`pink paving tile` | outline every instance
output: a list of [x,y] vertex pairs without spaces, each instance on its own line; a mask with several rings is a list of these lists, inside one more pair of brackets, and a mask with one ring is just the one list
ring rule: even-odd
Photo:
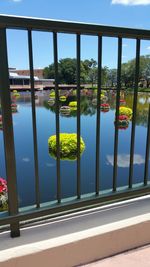
[[135,250],[129,251],[125,253],[117,255],[118,256],[110,257],[108,258],[103,260],[91,263],[92,264],[83,265],[83,267],[122,267],[150,267],[150,246],[146,246]]

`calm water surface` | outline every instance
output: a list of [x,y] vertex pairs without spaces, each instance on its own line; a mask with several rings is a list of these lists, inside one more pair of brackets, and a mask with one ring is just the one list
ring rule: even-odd
[[[13,114],[13,120],[15,143],[16,160],[19,203],[20,207],[35,204],[35,184],[34,165],[33,140],[31,103],[30,92],[21,93],[21,97],[17,100],[18,108],[18,112]],[[40,191],[41,203],[56,199],[56,160],[49,155],[48,146],[48,138],[55,133],[55,106],[50,107],[47,102],[49,96],[49,92],[38,92],[38,99],[36,99],[37,134],[38,136],[38,152],[40,184]],[[96,108],[92,105],[93,95],[88,96],[81,96],[81,135],[84,140],[86,147],[81,158],[81,188],[82,194],[94,192],[95,188],[95,171],[96,131]],[[107,94],[108,99],[107,101],[110,105],[110,109],[108,113],[101,112],[100,151],[100,190],[112,189],[113,161],[114,137],[115,96],[111,94]],[[144,166],[147,130],[148,110],[148,106],[150,102],[150,94],[146,93],[139,93],[138,100],[136,126],[135,151],[134,162],[134,170],[133,181],[135,184],[143,181],[144,173]],[[130,144],[131,132],[131,121],[127,130],[119,130],[118,165],[117,187],[128,185],[129,165]],[[76,161],[61,161],[61,178],[62,198],[64,198],[76,195]],[[76,111],[68,117],[60,116],[60,132],[72,133],[76,133]],[[3,140],[3,132],[0,130],[0,177],[6,177],[5,166]],[[121,96],[126,100],[126,106],[132,108],[133,102],[133,94]],[[68,96],[67,101],[62,104],[67,105],[71,100],[76,100],[76,96]]]

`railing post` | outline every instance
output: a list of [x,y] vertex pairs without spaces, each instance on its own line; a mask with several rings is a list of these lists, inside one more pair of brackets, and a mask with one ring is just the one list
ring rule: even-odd
[[118,167],[117,162],[118,164],[118,140],[119,136],[118,125],[119,109],[120,105],[120,99],[121,81],[121,73],[122,55],[122,38],[120,37],[118,37],[118,54],[117,77],[117,89],[116,102],[116,106],[115,123],[115,128],[114,145],[114,157],[113,178],[113,191],[116,192],[117,188],[117,173]]
[[101,80],[102,62],[102,36],[98,36],[98,80],[97,97],[97,109],[96,126],[96,178],[95,189],[96,195],[99,195],[100,187],[100,114],[101,96]]
[[135,139],[136,121],[137,109],[138,91],[139,74],[140,68],[140,39],[137,39],[136,42],[136,52],[135,69],[135,80],[134,91],[133,108],[132,126],[131,132],[131,136],[130,153],[130,157],[129,174],[129,189],[131,189],[133,184],[133,173],[134,157],[134,153]]
[[81,49],[80,50],[81,44],[81,38],[80,34],[77,34],[76,37],[76,47],[77,65],[77,76],[76,74],[77,80],[77,198],[80,199],[81,197],[81,170],[80,153],[80,139],[81,129],[80,112],[81,112],[80,107],[80,100],[81,102],[80,95],[80,65]]
[[36,200],[36,204],[37,208],[40,208],[40,195],[39,180],[39,176],[38,159],[38,151],[37,138],[37,134],[36,117],[36,113],[35,100],[35,96],[34,79],[34,73],[33,60],[33,56],[32,39],[32,34],[31,30],[28,30],[28,40],[29,58],[29,62],[30,76],[31,90],[31,94],[32,112],[32,116],[33,134],[34,154],[34,158],[35,176],[35,186]]
[[[14,142],[13,127],[12,123],[11,104],[10,90],[9,81],[9,76],[8,65],[7,52],[6,29],[0,29],[0,63],[1,61],[0,68],[0,86],[1,104],[2,108],[3,128],[4,143],[5,151],[5,157],[6,171],[8,186],[8,203],[9,215],[14,215],[18,214],[18,205],[17,190],[16,167],[15,155]],[[10,225],[11,233],[11,237],[16,237],[20,235],[19,224],[18,220],[17,220],[11,224]]]
[[61,183],[60,166],[60,129],[59,112],[59,90],[58,85],[59,81],[58,70],[58,50],[57,33],[55,32],[53,32],[53,43],[54,59],[54,63],[55,81],[55,97],[56,115],[56,145],[57,163],[57,197],[58,203],[61,203]]

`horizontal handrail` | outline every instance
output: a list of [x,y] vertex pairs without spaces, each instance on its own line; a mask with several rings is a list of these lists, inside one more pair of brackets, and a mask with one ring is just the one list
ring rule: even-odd
[[[94,193],[88,194],[88,197],[81,198],[77,200],[76,199],[75,197],[69,198],[71,199],[70,201],[62,200],[61,205],[59,205],[56,201],[53,205],[51,202],[51,205],[47,205],[47,207],[42,207],[42,205],[40,209],[32,208],[27,211],[21,212],[20,212],[16,215],[5,216],[0,218],[0,225],[6,225],[12,223],[16,223],[16,221],[29,221],[34,219],[38,217],[41,218],[44,216],[48,216],[48,218],[58,217],[59,216],[69,214],[73,212],[75,212],[85,210],[90,208],[94,208],[106,205],[107,204],[112,204],[118,202],[127,200],[148,195],[149,195],[150,191],[150,185],[148,182],[148,185],[144,187],[140,187],[125,190],[121,190],[117,192],[110,193],[111,190],[106,190],[107,192],[100,196],[95,197]],[[27,206],[25,209],[27,210]]]
[[97,36],[98,35],[108,36],[112,37],[133,38],[137,38],[150,40],[150,30],[139,29],[120,27],[110,26],[100,25],[88,23],[73,22],[47,19],[35,18],[32,17],[16,16],[0,14],[0,28],[20,29],[31,30],[54,31],[61,33],[84,34],[88,34]]

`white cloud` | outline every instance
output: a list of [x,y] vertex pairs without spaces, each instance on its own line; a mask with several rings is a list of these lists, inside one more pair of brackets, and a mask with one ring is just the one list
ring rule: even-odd
[[26,162],[30,162],[30,158],[26,157],[21,159],[23,160],[21,161]]
[[[118,157],[118,167],[126,168],[129,167],[130,159],[130,154],[119,154]],[[144,157],[139,154],[135,154],[134,157],[134,164],[141,165],[139,164],[144,164],[145,160]],[[112,167],[114,163],[114,159],[113,155],[108,155],[106,156],[107,160],[107,163],[111,165]]]
[[4,1],[11,2],[17,3],[22,2],[22,0],[6,0]]
[[150,50],[150,46],[148,46],[147,49]]
[[46,166],[49,167],[55,167],[55,164],[51,163],[46,163]]
[[150,4],[150,0],[112,0],[112,4],[116,4],[129,5],[146,5]]

